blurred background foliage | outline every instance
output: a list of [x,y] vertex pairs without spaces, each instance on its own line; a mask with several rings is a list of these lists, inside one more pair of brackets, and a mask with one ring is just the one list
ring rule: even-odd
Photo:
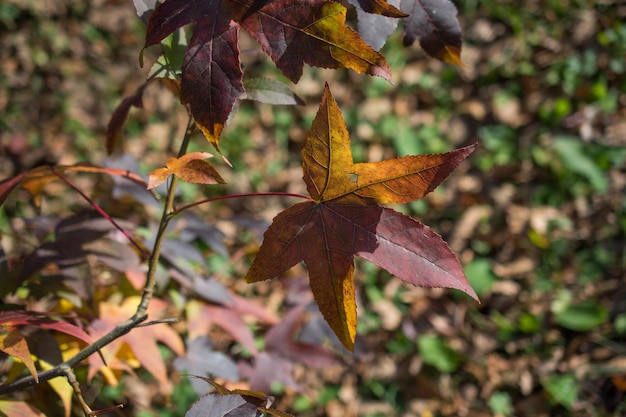
[[[392,68],[394,84],[349,72],[306,68],[303,80],[293,87],[307,105],[287,108],[243,101],[221,140],[221,149],[233,164],[232,170],[215,162],[229,184],[225,187],[181,186],[181,199],[187,201],[224,193],[267,191],[303,192],[299,152],[319,103],[324,81],[328,81],[348,123],[355,160],[374,161],[399,155],[440,152],[478,141],[479,149],[445,184],[421,201],[399,208],[439,231],[459,256],[482,304],[450,291],[411,288],[369,264],[359,263],[360,303],[359,348],[346,367],[320,370],[295,369],[302,392],[275,386],[280,406],[301,416],[618,416],[626,414],[626,95],[626,6],[622,2],[579,0],[520,1],[456,0],[464,36],[462,69],[427,59],[417,46],[405,49],[397,32],[383,49]],[[138,69],[138,56],[144,32],[130,1],[6,0],[0,3],[0,179],[41,164],[112,163],[128,157],[143,175],[162,164],[173,153],[185,127],[185,112],[166,89],[155,85],[147,89],[142,110],[132,110],[124,132],[123,155],[105,156],[103,135],[113,108],[143,82],[149,68]],[[251,199],[200,207],[197,214],[209,224],[221,225],[226,218],[246,219],[245,226],[233,229],[224,251],[199,243],[208,270],[247,297],[280,297],[286,287],[272,284],[256,289],[240,284],[262,230],[284,203],[276,199]],[[19,191],[0,210],[0,242],[5,252],[16,259],[32,250],[33,240],[23,236],[30,226],[26,220],[39,214]],[[196,397],[188,381],[176,384],[169,406],[157,401],[136,415],[180,416]],[[60,185],[50,185],[43,209],[45,215],[63,217],[85,205]],[[284,79],[245,37],[241,43],[245,75]],[[95,187],[91,178],[79,178],[78,185],[95,194],[110,196],[106,183]],[[101,390],[104,400],[123,401],[127,385]],[[124,216],[157,215],[152,207],[121,209],[110,209]],[[208,145],[199,135],[190,150],[208,150]],[[169,285],[162,289],[175,301],[176,289]]]

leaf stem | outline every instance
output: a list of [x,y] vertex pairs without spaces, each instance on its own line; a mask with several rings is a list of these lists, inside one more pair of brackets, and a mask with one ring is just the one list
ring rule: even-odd
[[172,214],[172,216],[178,215],[182,212],[187,210],[193,207],[207,203],[213,202],[221,200],[240,198],[252,197],[267,196],[274,196],[293,197],[310,200],[312,198],[306,195],[297,193],[281,192],[258,192],[256,193],[249,193],[237,194],[213,197],[205,199],[189,204],[183,206],[176,209]]
[[[73,368],[91,355],[132,330],[147,319],[147,309],[156,285],[156,273],[162,244],[167,226],[174,213],[173,204],[177,181],[174,177],[169,187],[163,212],[152,251],[149,257],[149,267],[142,297],[135,314],[127,320],[119,324],[106,334],[67,360],[48,370],[37,373],[39,383],[61,376],[68,376],[68,370]],[[34,376],[28,376],[12,382],[0,385],[0,395],[23,389],[36,384]],[[188,147],[193,125],[191,115],[186,130],[178,155],[184,155]],[[90,202],[92,201],[57,172],[52,169],[52,171]],[[109,220],[110,216],[94,203],[93,207]]]
[[128,239],[135,248],[140,252],[144,259],[148,259],[150,257],[150,253],[140,244],[124,229],[104,210],[94,201],[91,199],[77,187],[66,177],[58,171],[56,170],[54,166],[49,166],[51,172],[64,182],[81,196],[85,200],[102,216],[107,220]]
[[[160,253],[166,230],[170,220],[174,214],[174,203],[175,191],[179,180],[173,175],[168,190],[160,222],[155,239],[151,256],[149,260],[149,266],[141,300],[138,306],[136,314],[146,314],[148,306],[154,292],[156,284],[156,271],[159,263]],[[178,157],[182,156],[186,153],[193,130],[193,120],[190,115],[186,130],[179,150]]]

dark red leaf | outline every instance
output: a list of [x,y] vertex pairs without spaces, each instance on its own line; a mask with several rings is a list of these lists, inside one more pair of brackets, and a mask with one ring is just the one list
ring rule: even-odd
[[0,182],[0,205],[1,207],[8,196],[16,186],[20,184],[21,181],[27,173],[21,173],[14,177],[6,179]]
[[106,137],[106,148],[108,155],[112,154],[119,144],[122,128],[126,120],[131,107],[143,108],[143,102],[142,100],[143,92],[147,84],[144,83],[136,92],[133,96],[127,97],[120,103],[114,112],[107,126],[105,137]]
[[239,60],[238,35],[238,26],[233,22],[225,18],[217,10],[197,22],[187,50],[182,68],[181,100],[184,104],[189,103],[195,120],[209,141],[217,147],[220,135],[224,125],[230,114],[237,99],[244,97],[244,90],[242,80],[243,75],[241,69]]
[[449,63],[457,65],[463,65],[460,56],[462,45],[462,33],[457,18],[457,9],[450,0],[401,0],[400,9],[410,15],[404,21],[404,42],[407,46],[413,44],[414,40],[419,40],[421,46],[428,55]]
[[0,312],[0,325],[12,327],[20,325],[32,325],[38,327],[54,330],[73,336],[89,344],[93,342],[90,336],[80,328],[67,322],[53,318],[53,315],[45,313],[28,311],[9,311],[7,312]]

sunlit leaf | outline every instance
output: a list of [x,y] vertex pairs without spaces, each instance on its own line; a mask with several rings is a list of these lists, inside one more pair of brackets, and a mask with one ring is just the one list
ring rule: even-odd
[[356,306],[354,284],[354,257],[359,256],[367,259],[413,285],[459,289],[476,298],[457,259],[441,237],[424,225],[391,209],[380,207],[377,203],[403,203],[419,199],[440,184],[474,149],[475,145],[442,154],[411,156],[373,163],[353,164],[348,133],[340,111],[327,87],[320,107],[302,152],[304,180],[313,201],[296,204],[277,215],[264,235],[264,242],[245,279],[250,283],[277,277],[302,260],[308,267],[312,292],[326,321],[348,349],[352,349],[356,333]]
[[[326,68],[349,68],[361,73],[381,76],[390,81],[390,71],[383,56],[364,42],[357,33],[345,24],[346,10],[341,4],[322,0],[276,0],[269,2],[259,2],[252,0],[195,0],[168,0],[156,8],[147,26],[145,48],[160,42],[173,32],[185,25],[195,23],[192,36],[182,66],[181,101],[189,105],[196,122],[208,140],[219,150],[219,137],[236,101],[246,96],[242,81],[238,44],[238,29],[242,28],[255,38],[285,76],[296,83],[302,74],[304,64]],[[401,15],[399,11],[382,0],[363,0],[368,7],[386,14]]]
[[209,153],[203,152],[193,152],[178,158],[169,158],[165,168],[159,168],[149,173],[148,189],[152,189],[158,186],[166,180],[169,175],[174,175],[184,181],[199,184],[225,184],[224,180],[210,163],[204,160],[213,156]]
[[34,362],[31,357],[31,353],[25,338],[23,336],[18,330],[12,330],[8,332],[4,329],[0,334],[0,350],[9,355],[13,356],[22,361],[37,383],[39,381],[37,371]]

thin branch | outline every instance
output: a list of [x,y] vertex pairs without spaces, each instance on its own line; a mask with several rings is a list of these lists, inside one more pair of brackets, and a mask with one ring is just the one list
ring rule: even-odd
[[137,327],[147,327],[152,326],[157,324],[172,323],[178,323],[180,318],[176,317],[168,317],[170,318],[165,318],[157,320],[150,321],[148,322],[142,323],[136,326]]
[[134,245],[146,260],[150,257],[150,253],[141,245],[124,229],[105,211],[101,207],[78,188],[62,174],[56,170],[53,166],[50,166],[51,172],[59,178],[75,191],[80,194],[82,198],[88,202],[96,211],[113,225],[117,229]]
[[[67,376],[67,370],[72,369],[91,355],[132,330],[147,319],[147,309],[156,285],[156,273],[162,244],[167,226],[174,212],[173,204],[177,181],[174,177],[169,187],[163,212],[152,251],[149,258],[149,265],[146,282],[140,302],[134,315],[88,346],[69,359],[48,370],[37,374],[40,383],[61,376]],[[0,395],[23,389],[36,384],[34,377],[30,376],[0,386]],[[192,122],[191,117],[178,155],[184,155],[187,149],[192,129]],[[56,174],[89,201],[92,201],[55,171],[51,171]],[[92,204],[104,217],[111,218],[97,204]]]
[[310,200],[312,198],[303,194],[283,192],[260,192],[258,193],[251,193],[237,194],[222,196],[213,197],[205,199],[189,204],[183,206],[176,209],[172,215],[173,216],[179,215],[180,213],[189,209],[193,207],[207,203],[213,202],[221,200],[241,198],[251,197],[268,196],[274,196],[293,197]]

